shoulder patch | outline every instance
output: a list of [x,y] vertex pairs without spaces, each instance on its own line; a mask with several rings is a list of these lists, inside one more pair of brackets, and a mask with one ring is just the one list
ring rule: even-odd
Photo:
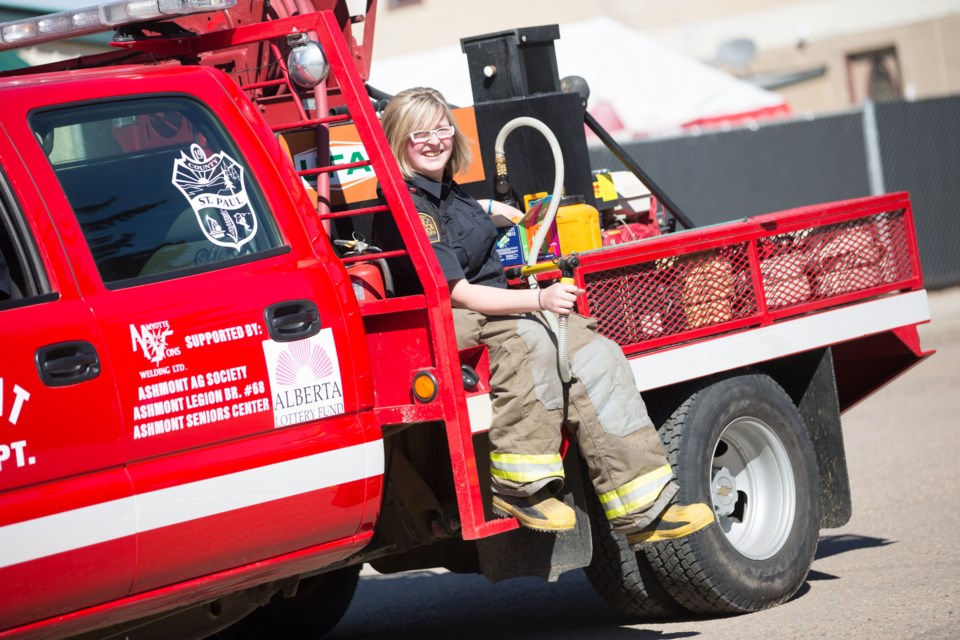
[[439,229],[436,222],[432,216],[427,213],[422,212],[418,212],[422,224],[428,238],[431,243],[440,242],[441,239]]

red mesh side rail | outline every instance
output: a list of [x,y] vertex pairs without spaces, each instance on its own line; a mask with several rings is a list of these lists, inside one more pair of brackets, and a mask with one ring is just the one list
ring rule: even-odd
[[750,276],[750,263],[746,244],[740,244],[645,262],[609,270],[599,270],[583,276],[591,311],[597,320],[599,331],[625,347],[646,343],[661,344],[687,332],[712,333],[711,327],[756,319],[758,310],[754,288]]
[[634,353],[805,314],[896,291],[922,287],[909,201],[904,196],[897,198],[883,197],[825,206],[818,211],[809,208],[621,246],[616,252],[595,251],[583,254],[578,275],[587,293],[579,309],[596,318],[600,332],[620,344],[627,353]]
[[822,226],[769,237],[759,242],[760,266],[767,305],[771,311],[781,311],[774,316],[790,315],[792,309],[801,311],[812,303],[910,280],[914,276],[905,228],[904,209],[835,224]]

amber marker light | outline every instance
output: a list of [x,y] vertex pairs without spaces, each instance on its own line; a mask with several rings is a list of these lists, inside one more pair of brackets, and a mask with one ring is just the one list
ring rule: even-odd
[[436,397],[438,392],[438,385],[436,379],[431,372],[421,371],[414,376],[412,388],[415,397],[420,401],[426,403],[433,401]]

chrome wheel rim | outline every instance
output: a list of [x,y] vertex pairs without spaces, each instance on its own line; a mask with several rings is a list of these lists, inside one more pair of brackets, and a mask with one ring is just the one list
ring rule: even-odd
[[782,548],[789,536],[795,518],[797,489],[792,466],[786,447],[769,425],[756,417],[740,417],[730,423],[721,434],[712,461],[711,496],[720,527],[730,544],[741,554],[749,559],[760,560],[770,558]]

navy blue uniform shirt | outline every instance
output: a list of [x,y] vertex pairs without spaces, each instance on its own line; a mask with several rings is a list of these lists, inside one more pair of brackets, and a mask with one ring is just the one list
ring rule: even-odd
[[[454,181],[437,182],[416,174],[408,183],[413,201],[426,234],[433,247],[445,279],[449,281],[465,279],[472,284],[506,288],[507,282],[499,256],[496,251],[497,231],[490,217],[473,197],[462,191]],[[385,252],[402,247],[398,232],[387,214],[379,214],[375,224],[377,243]],[[408,267],[392,265],[399,295],[408,292],[403,281],[409,278]]]

